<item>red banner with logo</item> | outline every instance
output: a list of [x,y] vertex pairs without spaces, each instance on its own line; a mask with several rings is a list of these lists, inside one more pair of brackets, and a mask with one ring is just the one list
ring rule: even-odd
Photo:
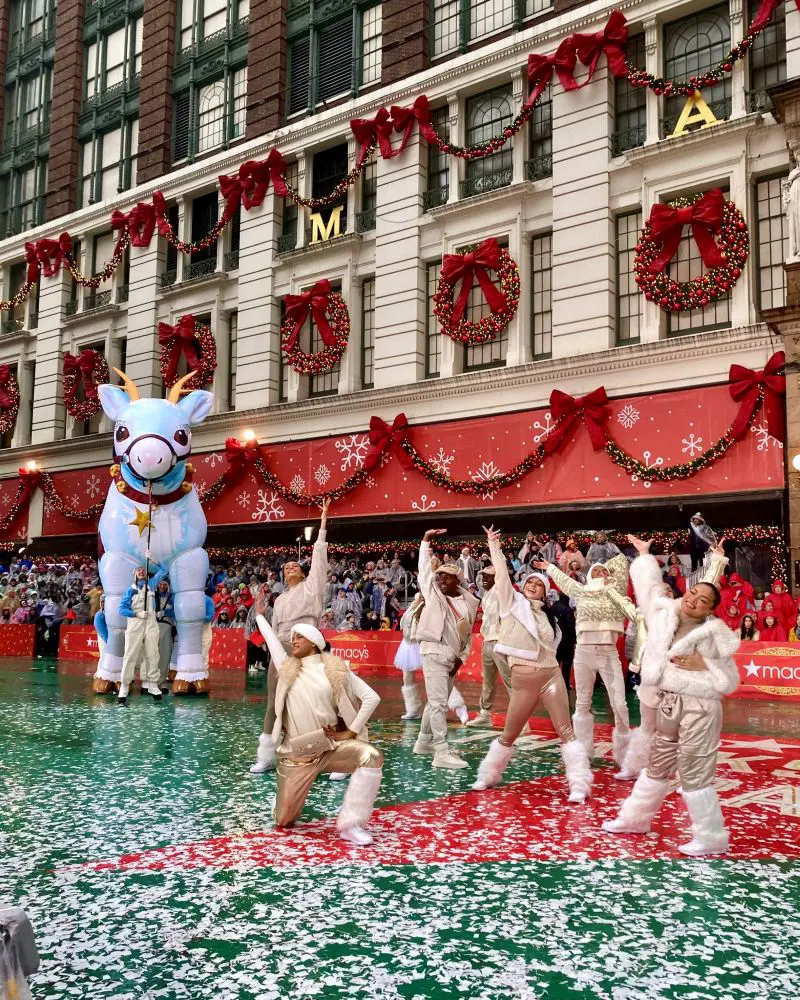
[[32,658],[35,654],[35,644],[36,630],[34,625],[18,624],[5,624],[0,627],[0,657],[25,657]]
[[[324,636],[331,646],[331,653],[349,662],[354,669],[367,668],[366,672],[393,666],[396,652],[403,635],[397,631],[324,631]],[[481,680],[481,651],[482,639],[479,634],[473,634],[472,649],[467,661],[460,670],[458,676],[473,680]]]
[[800,701],[800,643],[742,642],[735,658],[739,668],[740,686],[732,697],[743,698],[791,701]]
[[[246,637],[243,629],[214,629],[212,631],[212,644],[209,656],[209,666],[214,669],[246,670]],[[60,632],[59,658],[73,660],[97,660],[99,656],[97,633],[92,625],[63,625]],[[34,628],[31,626],[13,626],[17,628]]]

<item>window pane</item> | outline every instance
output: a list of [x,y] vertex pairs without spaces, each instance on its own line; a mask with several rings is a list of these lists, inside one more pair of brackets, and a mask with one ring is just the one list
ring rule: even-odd
[[199,121],[198,138],[198,152],[203,152],[222,144],[224,140],[224,82],[221,80],[200,89],[198,108]]
[[138,140],[139,132],[139,123],[138,118],[133,120],[130,124],[130,186],[135,186],[137,179]]
[[432,53],[433,57],[457,51],[459,43],[459,0],[433,0],[432,19],[433,23],[432,36]]
[[214,34],[219,31],[224,31],[226,27],[228,0],[203,0],[203,26],[202,37],[206,38]]
[[[703,308],[687,312],[668,313],[668,332],[672,335],[693,332],[708,328],[730,326],[730,292],[724,298]],[[668,273],[673,280],[686,281],[706,272],[706,268],[702,261],[696,242],[692,236],[689,227],[684,227],[684,231],[676,253],[669,266]]]
[[552,323],[551,300],[552,276],[552,237],[550,233],[539,236],[534,236],[531,241],[532,268],[531,331],[534,358],[548,358],[552,356]]
[[382,6],[378,5],[370,8],[363,13],[362,28],[362,61],[361,84],[365,85],[380,81],[381,76]]
[[86,96],[90,98],[95,94],[95,89],[98,82],[98,64],[97,64],[99,49],[96,42],[86,47]]
[[514,13],[514,0],[473,0],[470,4],[470,39],[476,39],[509,26],[513,23]]
[[532,114],[529,124],[529,159],[527,173],[527,178],[532,181],[552,175],[552,86],[548,85]]
[[785,274],[783,264],[789,252],[786,218],[782,209],[782,176],[756,182],[756,199],[758,230],[758,305],[760,310],[783,307],[786,299]]
[[616,270],[617,284],[617,343],[639,342],[642,302],[643,297],[634,278],[633,266],[636,245],[642,228],[642,213],[638,211],[616,217],[616,252],[617,266]]
[[352,85],[353,27],[352,16],[348,14],[346,18],[319,29],[318,36],[318,100],[323,101],[348,92]]
[[[482,368],[502,366],[505,362],[508,345],[508,325],[501,334],[494,340],[484,344],[464,347],[464,371]],[[475,322],[491,313],[491,309],[477,280],[474,279],[464,316],[468,321]],[[458,290],[460,295],[460,284]]]
[[309,37],[292,41],[289,47],[289,68],[290,82],[288,108],[289,115],[307,109],[309,101],[310,47]]
[[[614,82],[614,108],[615,114],[613,144],[613,154],[618,155],[627,149],[643,145],[646,138],[646,88],[632,88],[626,78],[617,78]],[[636,35],[628,41],[627,56],[630,65],[641,69],[645,69],[646,57],[644,35]]]
[[362,286],[362,389],[371,388],[374,381],[375,288],[375,280],[372,278],[365,281]]
[[[469,99],[466,105],[466,146],[482,143],[501,133],[512,120],[515,112],[511,87],[507,85]],[[466,168],[467,179],[464,192],[465,196],[487,192],[510,184],[512,179],[512,151],[510,142],[493,155],[467,161]]]
[[[786,17],[784,5],[780,4],[775,10],[769,24],[754,40],[748,53],[747,64],[749,68],[749,111],[763,111],[771,108],[771,102],[766,92],[767,88],[784,81],[786,77]],[[754,16],[760,4],[751,0],[748,6],[748,22]]]
[[235,71],[233,78],[233,116],[229,138],[234,139],[244,137],[246,125],[247,81],[247,66]]
[[102,167],[101,200],[105,200],[116,195],[120,186],[121,129],[117,129],[102,136]]
[[106,58],[105,89],[109,89],[122,82],[124,75],[126,30],[122,28],[108,35],[106,39]]
[[[309,377],[309,395],[313,397],[335,394],[337,391],[341,364],[341,360],[336,363],[333,369],[327,372]],[[326,348],[312,317],[309,322],[311,326],[310,347],[310,353],[318,353]],[[340,292],[339,288],[333,289]]]
[[[664,29],[665,61],[665,77],[672,80],[687,80],[693,75],[699,75],[712,68],[724,58],[730,49],[730,33],[729,8],[726,3],[666,25]],[[726,118],[730,115],[731,77],[728,73],[719,84],[704,90],[703,95],[717,118]],[[665,105],[666,118],[662,124],[662,134],[667,135],[673,131],[678,117],[686,102],[684,95],[666,98]]]
[[438,377],[440,373],[441,359],[441,336],[437,318],[434,314],[434,296],[436,291],[441,269],[440,261],[427,265],[426,326],[426,351],[425,378]]
[[91,268],[93,273],[99,273],[103,268],[106,262],[110,260],[112,256],[116,241],[113,232],[108,232],[95,237],[93,243],[93,256]]
[[181,51],[191,46],[193,42],[193,29],[195,18],[195,6],[196,0],[180,0],[181,5],[180,22],[181,27],[180,44]]

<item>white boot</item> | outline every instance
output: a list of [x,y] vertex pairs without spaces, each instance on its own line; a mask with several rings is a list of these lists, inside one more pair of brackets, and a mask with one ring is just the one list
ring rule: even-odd
[[359,767],[353,773],[338,814],[336,824],[341,838],[359,846],[367,846],[373,842],[373,838],[366,829],[382,780],[382,768]]
[[630,780],[635,779],[647,764],[653,737],[653,732],[641,726],[632,732],[622,763],[620,771],[613,775],[616,780]]
[[469,715],[467,707],[462,695],[454,685],[448,699],[448,708],[455,712],[461,724],[465,725],[469,719]]
[[679,850],[686,855],[694,857],[726,853],[729,846],[729,836],[726,829],[716,790],[711,786],[702,789],[682,792],[692,821],[692,842],[679,846]]
[[436,747],[432,762],[434,768],[453,770],[463,769],[468,767],[467,762],[458,754],[450,750],[446,743],[442,748]]
[[401,717],[401,721],[410,721],[420,719],[422,715],[422,702],[417,685],[416,684],[409,686],[403,685],[401,688],[405,708],[405,712]]
[[589,797],[593,780],[590,762],[583,744],[577,739],[561,745],[561,753],[565,768],[567,780],[570,792],[568,800],[571,803],[582,803]]
[[271,736],[264,733],[262,733],[259,738],[256,763],[250,767],[250,773],[255,774],[263,773],[270,770],[275,770],[277,763],[277,757]]
[[466,727],[485,728],[493,728],[492,716],[489,711],[481,709],[476,717],[466,722]]
[[624,802],[616,819],[603,821],[602,827],[606,832],[617,833],[649,833],[651,823],[669,790],[669,781],[650,778],[645,770],[641,772],[630,795]]
[[622,766],[630,740],[631,734],[629,729],[621,730],[616,725],[612,731],[612,756],[615,763],[620,767]]
[[577,739],[583,744],[590,762],[594,757],[594,744],[593,740],[594,728],[594,718],[592,714],[580,715],[576,713],[572,719],[573,728]]
[[514,752],[514,747],[505,746],[496,738],[490,745],[487,754],[479,766],[476,781],[472,786],[472,790],[485,790],[499,784],[502,776]]
[[344,780],[349,777],[349,772],[331,772],[329,776],[329,780],[336,782]]
[[435,751],[431,734],[419,734],[413,748],[413,753],[417,755],[433,755]]

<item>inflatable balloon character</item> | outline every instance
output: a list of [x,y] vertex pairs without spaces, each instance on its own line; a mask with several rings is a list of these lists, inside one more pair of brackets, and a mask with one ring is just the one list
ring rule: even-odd
[[106,694],[119,687],[124,649],[125,619],[119,614],[120,599],[130,586],[136,568],[143,565],[153,574],[167,573],[174,596],[174,611],[178,634],[176,668],[172,694],[208,693],[208,677],[202,654],[202,635],[206,611],[205,590],[209,560],[203,547],[207,531],[206,519],[191,481],[191,428],[203,422],[212,409],[213,394],[199,389],[181,396],[182,386],[194,373],[187,374],[174,385],[166,399],[141,398],[135,384],[122,372],[117,371],[125,386],[98,385],[103,411],[114,423],[114,463],[110,469],[112,481],[98,527],[104,552],[99,568],[104,591],[108,640],[92,684],[95,693]]

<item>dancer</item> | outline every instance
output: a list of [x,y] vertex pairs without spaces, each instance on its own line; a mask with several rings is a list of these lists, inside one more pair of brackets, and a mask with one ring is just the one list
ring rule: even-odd
[[642,662],[642,683],[657,688],[660,695],[655,734],[646,769],[640,774],[629,797],[625,800],[616,819],[603,822],[603,830],[614,833],[646,833],[670,788],[670,780],[677,769],[683,795],[692,821],[692,840],[678,848],[689,857],[726,853],[729,841],[716,791],[713,786],[722,720],[721,696],[734,692],[740,680],[733,655],[740,643],[739,637],[712,613],[721,598],[716,586],[702,581],[692,586],[681,599],[663,598],[661,572],[655,557],[649,555],[649,543],[631,535],[629,540],[639,554],[630,570],[637,599],[648,624],[648,638]]
[[[660,701],[659,689],[643,682],[636,687],[640,703],[640,726],[633,731],[619,771],[613,776],[619,780],[631,780],[636,779],[648,762],[652,741],[656,728],[657,713]],[[629,669],[634,673],[640,673],[647,640],[647,623],[644,613],[626,596],[621,595],[614,587],[607,587],[606,594],[627,618],[635,623],[636,633]],[[711,556],[709,564],[701,582],[717,586],[728,560],[725,556],[723,547],[725,538],[710,550]],[[675,596],[668,582],[663,582],[660,596],[670,600]]]
[[382,779],[383,754],[370,744],[366,725],[380,702],[379,696],[340,659],[325,652],[327,642],[317,628],[308,624],[296,624],[291,631],[291,656],[287,656],[282,644],[264,617],[258,615],[258,627],[267,643],[278,674],[275,707],[276,720],[271,736],[278,755],[275,824],[280,827],[291,827],[299,817],[313,781],[322,773],[352,774],[337,820],[337,828],[342,839],[359,846],[367,846],[374,841],[366,829]]
[[455,675],[468,654],[471,646],[471,631],[477,612],[479,601],[461,586],[462,575],[456,565],[444,563],[434,571],[431,562],[431,538],[447,533],[445,529],[430,529],[424,534],[419,553],[418,583],[425,602],[417,630],[423,662],[423,670],[427,699],[419,735],[414,747],[414,754],[433,755],[433,767],[453,770],[468,767],[467,762],[448,748],[446,713]]
[[140,652],[144,653],[140,668],[142,690],[151,694],[156,701],[161,701],[162,695],[159,685],[159,630],[155,612],[155,590],[163,576],[163,571],[157,572],[152,582],[148,584],[146,568],[138,567],[134,573],[134,582],[122,598],[119,605],[119,613],[128,620],[125,632],[121,682],[118,697],[118,704],[125,707]]
[[155,610],[159,633],[159,686],[162,692],[167,690],[167,682],[173,645],[173,631],[175,626],[173,596],[167,579],[162,579],[155,592]]
[[508,692],[511,692],[511,671],[507,660],[503,653],[495,651],[500,632],[500,612],[498,590],[495,585],[497,569],[494,565],[485,568],[482,573],[484,592],[481,602],[482,618],[480,633],[483,637],[482,654],[482,685],[478,715],[466,723],[467,727],[493,728],[492,711],[496,694],[499,673]]
[[568,802],[581,804],[589,795],[592,783],[591,767],[585,748],[576,737],[570,717],[568,694],[556,656],[560,635],[554,615],[546,603],[548,584],[547,577],[538,573],[528,574],[521,583],[521,593],[514,590],[500,545],[501,532],[485,527],[495,573],[498,604],[501,622],[495,650],[507,656],[511,674],[510,701],[503,734],[492,743],[479,769],[473,789],[483,790],[498,784],[512,756],[514,743],[540,701],[547,711],[561,741],[561,751],[570,792]]
[[592,711],[592,698],[598,672],[606,688],[614,717],[614,727],[612,735],[613,758],[618,765],[622,762],[630,736],[629,720],[623,672],[616,644],[624,629],[623,615],[607,595],[606,581],[622,595],[627,594],[628,562],[622,553],[605,563],[596,563],[588,571],[586,584],[580,584],[552,564],[536,563],[536,568],[547,573],[559,589],[575,601],[577,642],[573,664],[576,689],[575,710],[572,721],[577,738],[582,742],[590,759],[594,757],[594,717]]
[[[326,537],[327,515],[331,500],[327,499],[322,503],[320,526],[317,539],[313,547],[309,574],[307,578],[296,560],[287,561],[283,567],[285,589],[277,598],[273,607],[271,626],[283,648],[285,656],[291,653],[291,633],[296,624],[309,624],[316,628],[323,612],[328,573],[328,553]],[[250,769],[251,773],[256,774],[276,769],[277,758],[271,737],[275,724],[275,700],[278,678],[274,657],[267,671],[267,704],[262,733],[259,739],[256,762]]]

